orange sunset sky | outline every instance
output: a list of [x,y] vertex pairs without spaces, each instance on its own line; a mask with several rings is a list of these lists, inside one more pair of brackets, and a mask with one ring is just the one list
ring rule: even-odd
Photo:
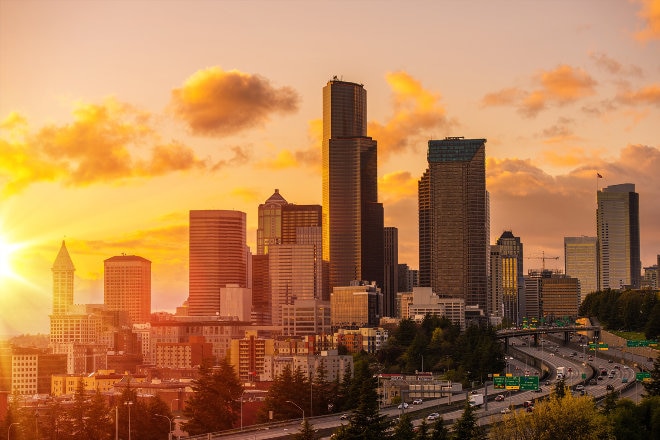
[[385,209],[385,225],[399,228],[399,261],[417,269],[417,181],[426,167],[426,141],[451,136],[486,138],[487,182],[491,203],[491,244],[508,228],[524,241],[525,269],[541,267],[541,253],[561,259],[546,261],[546,268],[563,268],[563,237],[595,234],[596,187],[631,182],[640,196],[641,251],[643,267],[653,265],[660,250],[660,0],[282,1],[139,0],[133,1],[0,0],[0,334],[48,332],[52,290],[51,267],[63,239],[76,266],[75,303],[102,303],[103,259],[122,253],[139,255],[152,261],[152,309],[172,311],[188,297],[188,212],[192,209],[235,209],[247,212],[248,242],[255,254],[257,208],[278,188],[289,203],[321,204],[320,145],[323,85],[333,77],[364,84],[368,94],[368,135],[377,140],[379,152],[379,198]]

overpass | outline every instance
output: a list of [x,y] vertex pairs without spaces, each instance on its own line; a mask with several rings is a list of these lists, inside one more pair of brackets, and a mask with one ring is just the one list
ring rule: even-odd
[[542,326],[533,328],[519,329],[506,329],[497,331],[497,339],[503,339],[505,343],[505,347],[509,347],[509,338],[517,338],[527,336],[533,336],[533,345],[538,346],[539,335],[544,334],[563,334],[563,340],[564,344],[569,344],[571,333],[585,332],[589,335],[588,338],[592,339],[595,335],[596,339],[600,339],[600,335],[601,327],[598,325],[576,325],[572,326]]

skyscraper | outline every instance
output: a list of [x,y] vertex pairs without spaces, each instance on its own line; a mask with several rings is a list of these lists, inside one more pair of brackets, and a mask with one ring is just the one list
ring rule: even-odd
[[150,322],[151,308],[151,261],[139,256],[131,255],[122,255],[109,258],[104,261],[104,303],[108,311],[118,311],[125,312],[130,323],[145,323]]
[[258,210],[257,248],[257,255],[263,255],[268,253],[268,246],[282,243],[282,208],[287,205],[287,201],[280,194],[278,189],[275,189],[275,192],[268,198],[264,204],[259,205]]
[[383,207],[377,200],[377,142],[367,135],[367,96],[363,85],[339,80],[335,77],[323,89],[322,189],[323,197],[323,259],[330,262],[330,286],[348,286],[352,280],[366,280],[373,281],[382,286],[383,278]]
[[383,316],[392,317],[396,317],[396,295],[398,291],[399,282],[398,278],[399,274],[398,253],[398,229],[395,227],[386,227],[384,230],[384,282],[382,291],[383,293]]
[[61,247],[51,269],[53,277],[53,309],[52,314],[55,316],[65,315],[69,307],[73,305],[74,291],[74,276],[75,268],[69,254],[64,241],[62,241]]
[[580,304],[588,294],[598,290],[598,241],[597,237],[592,237],[582,236],[580,237],[564,237],[565,269],[565,274],[578,279],[580,288]]
[[504,317],[512,323],[516,324],[520,323],[520,296],[523,286],[523,245],[519,237],[514,236],[511,231],[504,231],[496,242],[500,249],[500,253],[502,272],[502,294]]
[[639,288],[641,279],[640,240],[639,213],[639,195],[635,191],[635,185],[630,183],[607,186],[597,193],[597,227],[599,262],[599,289]]
[[489,311],[487,302],[489,246],[488,215],[488,204],[485,174],[485,139],[467,139],[456,137],[449,137],[442,140],[429,140],[427,153],[428,167],[418,183],[419,211],[419,242],[420,286],[431,287],[437,295],[464,299],[466,306],[477,306],[487,315]]
[[222,315],[220,308],[220,289],[230,284],[243,288],[248,287],[248,253],[246,241],[246,216],[244,212],[229,210],[191,210],[189,220],[190,224],[189,233],[189,315],[194,316],[209,316]]

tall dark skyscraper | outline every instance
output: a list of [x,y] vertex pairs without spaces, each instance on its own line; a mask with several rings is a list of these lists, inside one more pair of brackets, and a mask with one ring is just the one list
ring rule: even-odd
[[367,102],[366,91],[362,85],[339,80],[335,77],[323,88],[323,138],[322,142],[323,192],[323,259],[330,262],[330,286],[348,286],[352,280],[375,281],[379,286],[383,285],[384,270],[383,253],[383,206],[377,199],[377,142],[367,135]]
[[432,140],[428,142],[428,167],[418,183],[419,211],[419,244],[420,286],[433,288],[433,292],[441,296],[464,298],[466,306],[477,306],[487,315],[489,311],[487,300],[488,293],[489,225],[485,172],[485,139],[467,139],[451,137],[443,140]]
[[396,317],[396,296],[398,291],[399,281],[398,244],[398,229],[395,227],[386,227],[384,230],[384,283],[382,288],[383,296],[383,316]]
[[607,186],[597,193],[597,227],[600,289],[639,288],[641,283],[640,238],[639,215],[639,195],[635,191],[635,185],[631,183]]
[[502,298],[503,310],[503,317],[515,324],[521,322],[520,307],[520,295],[524,286],[523,283],[523,244],[520,238],[513,235],[512,231],[504,231],[498,239],[496,243],[499,249],[501,266],[501,281],[500,290]]

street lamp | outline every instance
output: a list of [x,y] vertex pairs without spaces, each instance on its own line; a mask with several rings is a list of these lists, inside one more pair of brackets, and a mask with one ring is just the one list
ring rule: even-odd
[[12,426],[16,425],[20,425],[20,423],[18,422],[13,422],[15,423],[11,423],[8,428],[7,439],[9,440],[10,438],[10,433]]
[[286,402],[291,404],[298,408],[302,413],[302,417],[304,421],[305,418],[304,409],[303,409],[298,405],[295,402],[288,400]]
[[248,390],[243,390],[243,391],[240,398],[240,402],[241,420],[241,432],[243,429],[243,397],[245,393]]
[[125,401],[124,404],[128,409],[128,440],[131,440],[131,406],[135,403],[132,401]]
[[164,415],[158,414],[154,414],[155,416],[162,417],[167,419],[169,423],[168,440],[172,440],[172,419],[169,417]]

